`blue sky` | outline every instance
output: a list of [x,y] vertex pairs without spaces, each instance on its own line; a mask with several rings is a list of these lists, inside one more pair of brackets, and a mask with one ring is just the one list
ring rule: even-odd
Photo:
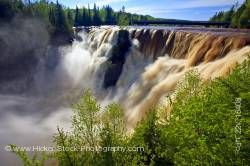
[[195,20],[207,20],[217,12],[222,10],[226,10],[230,8],[234,4],[238,1],[240,4],[245,0],[57,0],[61,3],[68,7],[75,8],[76,5],[80,7],[89,5],[92,9],[94,2],[100,7],[109,4],[113,9],[117,11],[121,9],[123,5],[124,5],[127,12],[142,14],[147,14],[151,15],[155,17],[166,18],[180,19]]

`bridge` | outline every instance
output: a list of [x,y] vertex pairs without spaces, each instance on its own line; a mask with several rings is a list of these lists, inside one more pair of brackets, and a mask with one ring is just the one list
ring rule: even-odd
[[192,25],[203,26],[207,26],[205,27],[211,26],[224,27],[226,28],[230,26],[230,22],[218,22],[202,21],[188,21],[172,20],[146,20],[144,21],[133,21],[132,20],[131,25],[181,25],[185,26],[186,25],[190,26]]

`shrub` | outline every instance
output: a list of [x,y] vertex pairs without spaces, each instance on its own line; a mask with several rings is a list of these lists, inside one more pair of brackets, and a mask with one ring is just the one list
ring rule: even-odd
[[[249,163],[247,155],[249,152],[248,138],[249,140],[249,130],[247,126],[249,119],[249,114],[250,102],[249,98],[250,82],[250,62],[245,62],[244,64],[236,68],[233,73],[226,78],[219,78],[206,84],[202,83],[193,75],[188,75],[182,84],[178,89],[175,102],[173,104],[170,122],[166,125],[161,127],[167,146],[171,147],[170,154],[173,161],[176,165],[184,165],[188,164],[195,165],[243,165]],[[237,117],[236,110],[236,105],[235,101],[239,100],[241,97],[240,117]],[[236,143],[236,137],[240,138],[241,147],[239,153],[235,154],[237,146]],[[237,131],[237,127],[241,127],[241,131]]]
[[[117,104],[112,104],[108,106],[102,111],[100,107],[89,91],[85,92],[79,103],[74,108],[74,115],[72,119],[73,132],[65,132],[61,129],[58,129],[58,133],[55,137],[55,142],[57,146],[70,147],[122,147],[126,148],[133,147],[144,147],[143,151],[121,151],[117,152],[111,151],[57,151],[48,157],[56,158],[60,165],[246,165],[250,163],[249,158],[249,145],[250,131],[248,127],[249,122],[250,94],[250,60],[237,67],[227,78],[219,78],[209,82],[204,83],[199,79],[199,75],[194,71],[187,74],[183,80],[178,85],[175,95],[175,99],[171,105],[172,111],[170,117],[164,119],[164,123],[157,123],[162,118],[155,115],[163,108],[156,107],[151,109],[145,119],[141,121],[135,129],[133,134],[129,136],[126,133],[122,110]],[[21,152],[15,151],[26,165],[37,165],[43,163],[36,158],[31,161],[25,153]]]

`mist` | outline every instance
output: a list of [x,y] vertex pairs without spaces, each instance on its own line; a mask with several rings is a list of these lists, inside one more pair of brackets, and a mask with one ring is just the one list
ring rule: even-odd
[[[84,32],[77,33],[78,37],[71,44],[63,46],[52,45],[49,41],[46,31],[40,23],[34,20],[28,20],[20,24],[14,22],[1,28],[0,39],[6,46],[1,48],[3,53],[0,66],[5,69],[0,71],[1,75],[0,82],[0,143],[1,147],[0,160],[6,162],[1,164],[18,163],[17,157],[13,154],[4,150],[4,146],[15,143],[19,146],[46,145],[53,145],[52,138],[58,125],[69,132],[71,128],[72,104],[77,103],[86,89],[91,90],[99,104],[103,107],[113,102],[119,103],[123,109],[128,130],[132,130],[152,106],[157,105],[168,96],[172,95],[178,82],[191,70],[197,70],[205,81],[227,75],[238,63],[242,63],[248,57],[250,49],[241,38],[214,36],[210,34],[202,34],[190,32],[137,29],[124,30],[117,27],[105,27],[93,28],[88,34]],[[116,77],[114,84],[105,85],[105,76]],[[32,64],[28,68],[24,67],[26,63],[18,59],[28,56],[27,64]],[[117,48],[123,48],[123,57],[121,57]],[[218,47],[217,43],[222,41],[227,44]],[[117,65],[120,65],[121,73],[116,73]],[[124,63],[120,63],[119,58],[124,58]],[[163,101],[163,106],[167,107],[167,103]],[[4,66],[9,61],[11,65]],[[21,68],[15,68],[17,64]]]
[[0,152],[1,165],[7,165],[12,164],[14,165],[21,164],[15,155],[10,152],[5,151],[4,147],[9,144],[16,144],[20,146],[45,145],[52,145],[52,137],[58,126],[68,130],[70,129],[71,113],[72,115],[71,105],[77,101],[82,93],[85,83],[84,78],[87,67],[90,62],[90,55],[86,47],[86,34],[83,33],[79,35],[85,40],[75,41],[70,45],[62,46],[52,45],[49,40],[49,35],[44,24],[34,19],[22,19],[17,17],[11,23],[1,26],[0,31],[1,52],[0,63],[0,93],[0,143],[1,147]]

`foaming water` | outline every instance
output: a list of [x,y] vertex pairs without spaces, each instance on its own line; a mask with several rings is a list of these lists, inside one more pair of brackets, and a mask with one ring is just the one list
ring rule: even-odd
[[[84,89],[90,89],[103,107],[112,102],[117,102],[123,107],[128,129],[132,129],[138,121],[142,119],[147,111],[154,105],[158,104],[161,99],[167,95],[171,95],[174,91],[178,81],[182,79],[186,72],[195,69],[200,73],[203,79],[207,80],[222,76],[226,76],[238,63],[242,63],[250,54],[249,39],[241,35],[240,37],[214,34],[203,32],[192,32],[171,30],[153,29],[140,29],[130,28],[127,30],[121,30],[117,27],[113,28],[107,28],[96,28],[87,33],[82,32],[78,34],[82,40],[72,42],[74,43],[70,46],[64,47],[59,49],[59,55],[60,59],[57,65],[51,70],[46,69],[46,61],[39,63],[39,69],[35,76],[35,83],[30,89],[31,93],[16,95],[0,95],[0,126],[1,148],[8,144],[13,143],[20,145],[47,145],[51,144],[52,135],[56,132],[57,125],[70,131],[71,108],[71,104],[75,103],[83,93]],[[114,77],[118,78],[114,85],[110,84],[106,87],[103,86],[105,82],[105,76]],[[121,56],[117,55],[119,52],[118,48],[124,49],[123,56],[126,57],[124,63],[120,63]],[[0,160],[14,157],[2,150]],[[122,69],[120,74],[115,72],[117,65],[121,65]],[[122,43],[128,43],[126,47]],[[127,41],[127,33],[129,41]]]
[[[123,70],[116,85],[107,89],[102,89],[96,92],[97,96],[102,96],[99,101],[106,104],[114,101],[120,103],[124,110],[128,127],[129,129],[133,128],[138,121],[143,118],[145,114],[152,106],[157,104],[164,96],[170,95],[173,93],[178,82],[188,71],[195,69],[199,72],[204,80],[214,79],[214,78],[228,75],[235,66],[247,59],[250,53],[250,47],[248,45],[249,39],[244,36],[224,36],[216,34],[216,35],[209,33],[193,33],[182,31],[171,31],[143,29],[128,29],[132,43],[130,50],[123,66]],[[103,32],[102,38],[108,38],[108,35],[112,33],[110,29],[106,30],[101,29]],[[95,36],[96,30],[92,30],[91,35]],[[100,39],[100,41],[105,41],[105,39]],[[112,31],[118,31],[116,29]]]
[[132,88],[128,92],[126,100],[124,103],[126,112],[125,112],[127,119],[129,127],[133,128],[137,122],[141,119],[150,108],[158,103],[162,97],[172,94],[177,84],[185,74],[189,71],[193,69],[197,70],[201,74],[202,79],[207,80],[214,79],[214,78],[228,75],[236,65],[241,63],[245,60],[250,57],[250,47],[247,46],[237,51],[233,51],[223,58],[217,60],[212,62],[199,64],[201,65],[188,68],[185,67],[188,60],[182,59],[178,59],[180,60],[170,58],[167,56],[163,57],[159,57],[154,63],[146,68],[144,73],[142,73],[141,78],[138,82],[135,82]]

